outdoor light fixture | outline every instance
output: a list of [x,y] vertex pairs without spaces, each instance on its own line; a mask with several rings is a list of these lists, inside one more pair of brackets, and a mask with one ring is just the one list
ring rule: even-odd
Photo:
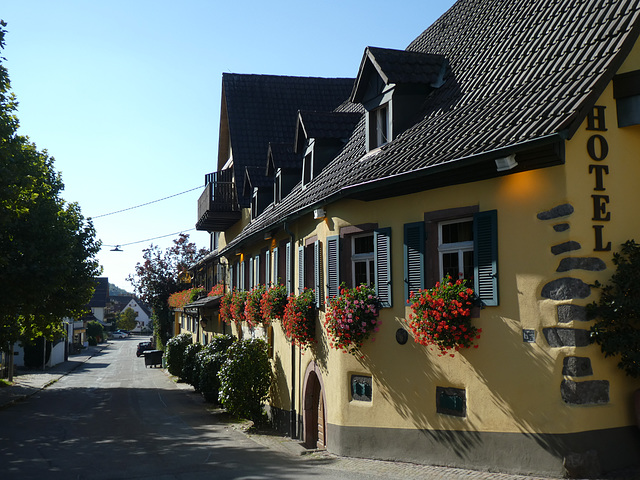
[[121,245],[116,245],[115,248],[111,249],[110,251],[118,252],[122,252],[123,250],[119,248],[120,246]]
[[512,169],[518,165],[517,161],[515,159],[515,154],[509,156],[501,158],[496,159],[495,161],[498,172],[505,171]]
[[314,219],[320,219],[325,217],[326,216],[326,212],[324,208],[319,208],[314,210]]

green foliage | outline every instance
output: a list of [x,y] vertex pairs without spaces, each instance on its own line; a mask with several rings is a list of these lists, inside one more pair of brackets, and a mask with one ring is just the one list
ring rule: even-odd
[[90,338],[93,337],[97,341],[101,341],[104,337],[104,327],[100,322],[96,321],[89,321],[87,324],[87,334]]
[[587,314],[589,319],[597,319],[596,323],[591,327],[591,341],[599,344],[606,357],[620,355],[618,367],[631,377],[640,377],[640,246],[634,240],[630,240],[621,245],[621,251],[613,255],[612,263],[617,267],[608,285],[603,285],[596,281],[595,287],[601,289],[601,296],[598,302],[594,302],[587,306]]
[[196,386],[197,382],[195,379],[197,358],[196,360],[197,353],[202,350],[203,346],[200,342],[196,343],[193,343],[187,346],[184,353],[182,372],[180,376],[182,380],[191,385]]
[[92,336],[88,337],[88,342],[89,346],[97,346],[98,342],[96,338]]
[[[44,151],[40,152],[27,136],[18,135],[17,101],[10,89],[9,75],[0,56],[0,292],[0,349],[6,349],[21,336],[30,339],[43,335],[51,340],[60,333],[60,322],[63,317],[76,317],[81,315],[85,305],[91,299],[95,286],[94,278],[100,275],[101,269],[95,257],[100,248],[92,222],[83,218],[78,204],[65,202],[61,196],[64,186],[60,175],[54,168],[54,159]],[[0,48],[4,48],[5,22],[0,22]]]
[[117,327],[124,330],[129,331],[133,330],[137,325],[137,319],[138,313],[131,308],[132,307],[127,307],[124,311],[117,315]]
[[184,363],[184,357],[187,347],[193,343],[193,338],[191,334],[187,333],[183,333],[173,337],[166,343],[165,353],[168,371],[172,375],[180,377]]
[[140,298],[151,306],[155,317],[154,326],[154,333],[158,346],[165,345],[172,333],[173,321],[173,316],[168,304],[169,295],[189,287],[188,280],[188,268],[203,258],[209,252],[205,249],[197,250],[195,243],[189,243],[189,234],[180,234],[173,242],[173,246],[162,252],[158,246],[152,245],[143,250],[143,262],[135,265],[135,274],[130,276],[126,279],[131,282]]
[[267,345],[262,339],[248,339],[233,343],[227,350],[227,359],[219,371],[220,387],[219,400],[230,414],[252,420],[257,423],[262,421],[264,416],[262,405],[268,396],[272,377],[272,372],[268,355]]
[[218,402],[220,386],[220,382],[218,374],[220,369],[227,359],[227,350],[235,341],[234,337],[230,335],[216,335],[197,355],[197,361],[199,373],[199,379],[197,383],[194,387],[201,392],[207,402]]

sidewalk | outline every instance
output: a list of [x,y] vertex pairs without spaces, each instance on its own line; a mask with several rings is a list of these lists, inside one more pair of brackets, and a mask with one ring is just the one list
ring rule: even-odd
[[68,361],[59,364],[49,368],[36,370],[30,369],[18,368],[16,375],[15,374],[12,386],[0,386],[0,409],[5,408],[15,403],[23,400],[35,394],[54,383],[59,379],[77,368],[89,359],[107,347],[107,343],[96,346],[91,346],[83,349],[81,353],[69,356]]

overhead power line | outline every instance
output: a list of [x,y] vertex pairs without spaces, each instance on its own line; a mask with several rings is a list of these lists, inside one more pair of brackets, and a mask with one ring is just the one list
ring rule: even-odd
[[[150,241],[154,240],[168,237],[188,232],[195,230],[195,228],[190,228],[192,229],[187,229],[176,232],[169,234],[164,235],[137,241],[126,243],[114,245],[102,245],[108,247],[114,247],[118,249],[122,247],[131,245]],[[113,250],[116,251],[120,251],[122,250]]]
[[120,213],[152,204],[178,196],[204,187],[199,186],[176,194],[175,194],[155,200],[138,205],[116,211],[112,212],[91,217],[93,219],[99,218]]

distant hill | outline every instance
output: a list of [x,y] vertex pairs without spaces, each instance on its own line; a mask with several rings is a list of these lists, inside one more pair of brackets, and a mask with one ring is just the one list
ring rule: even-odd
[[133,295],[132,293],[128,292],[125,290],[116,286],[116,285],[109,283],[109,294],[110,296],[114,295],[116,296]]

